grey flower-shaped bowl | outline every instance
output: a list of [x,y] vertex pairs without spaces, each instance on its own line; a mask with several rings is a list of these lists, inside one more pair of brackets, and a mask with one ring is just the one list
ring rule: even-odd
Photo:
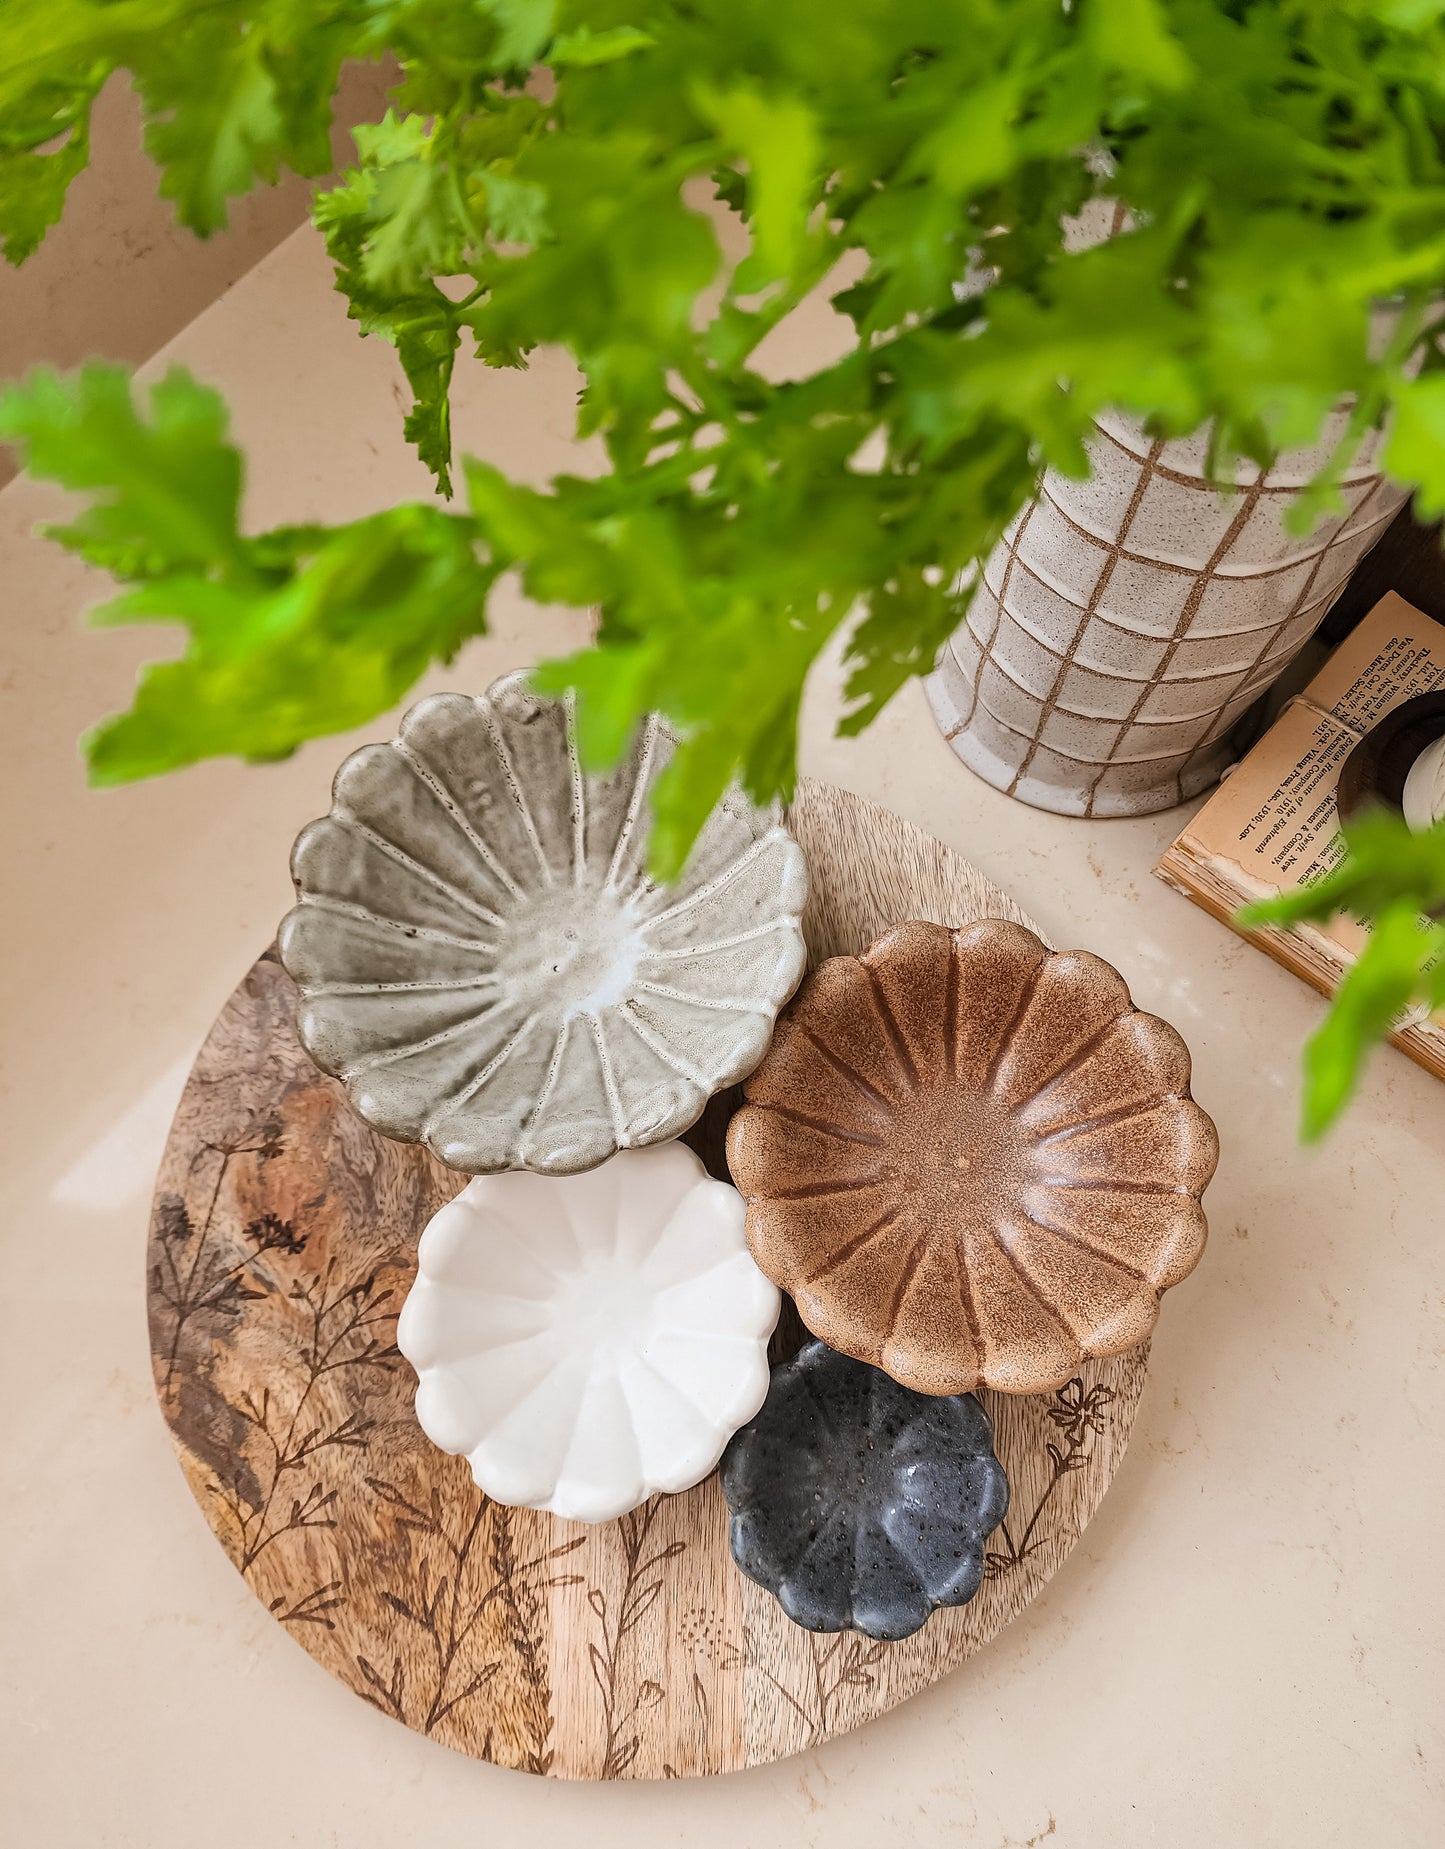
[[299,902],[279,928],[279,955],[301,992],[297,1029],[320,1069],[341,1079],[358,1114],[385,1135],[426,1144],[447,1165],[472,1174],[523,1167],[557,1173],[585,1171],[621,1149],[671,1139],[695,1121],[712,1093],[747,1076],[766,1050],[778,1009],[796,988],[806,961],[800,919],[807,888],[803,856],[777,816],[730,790],[708,820],[678,883],[662,889],[646,875],[647,795],[673,749],[669,733],[653,718],[615,772],[594,777],[581,769],[568,705],[539,698],[514,674],[479,696],[436,694],[410,709],[395,740],[356,751],[336,774],[331,812],[302,831],[291,858]]
[[739,1569],[775,1595],[790,1619],[814,1631],[854,1629],[880,1641],[897,1641],[917,1631],[935,1608],[967,1603],[981,1584],[985,1538],[1006,1516],[1010,1487],[994,1452],[990,1421],[974,1395],[927,1396],[903,1387],[881,1371],[813,1341],[774,1371],[764,1407],[732,1440],[722,1460],[721,1482],[731,1513],[730,1546]]

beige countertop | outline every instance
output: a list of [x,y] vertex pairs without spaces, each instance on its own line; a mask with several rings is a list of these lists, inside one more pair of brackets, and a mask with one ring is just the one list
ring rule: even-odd
[[[968,855],[1062,943],[1100,951],[1192,1045],[1198,1097],[1220,1124],[1223,1158],[1207,1199],[1213,1239],[1199,1272],[1166,1303],[1130,1454],[1083,1542],[1025,1616],[964,1669],[864,1731],[759,1771],[707,1783],[567,1787],[473,1763],[395,1725],[329,1678],[261,1610],[211,1537],[178,1471],[150,1387],[141,1260],[151,1180],[181,1082],[206,1028],[289,904],[287,850],[299,825],[325,808],[331,772],[353,740],[321,740],[279,767],[217,763],[117,793],[85,791],[74,743],[84,726],[125,702],[133,668],[165,635],[81,634],[78,612],[102,587],[31,529],[62,497],[20,480],[0,492],[0,716],[5,828],[0,1094],[6,1292],[0,1303],[0,1778],[8,1841],[42,1848],[257,1849],[469,1844],[852,1845],[947,1842],[980,1849],[1374,1845],[1424,1849],[1445,1837],[1445,1487],[1440,1434],[1445,1417],[1445,1090],[1392,1050],[1379,1053],[1344,1127],[1317,1152],[1296,1146],[1297,1055],[1322,1006],[1307,990],[1149,876],[1183,814],[1089,824],[1031,812],[981,785],[950,756],[913,685],[860,742],[832,739],[837,674],[821,671],[805,718],[804,767],[890,806]],[[310,232],[298,231],[165,350],[228,391],[252,466],[248,516],[255,522],[359,514],[426,487],[400,438],[401,385],[390,349],[354,336]],[[554,358],[521,375],[466,368],[456,420],[460,446],[536,480],[579,460],[570,440],[574,376]],[[429,683],[476,687],[583,634],[577,613],[536,611],[504,589],[493,634]],[[832,338],[821,311],[789,334],[800,352]]]

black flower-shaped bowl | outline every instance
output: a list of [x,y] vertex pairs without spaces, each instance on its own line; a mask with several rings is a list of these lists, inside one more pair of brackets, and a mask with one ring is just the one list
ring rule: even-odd
[[898,1641],[917,1631],[935,1608],[967,1603],[981,1584],[985,1538],[1006,1516],[1009,1494],[1006,1474],[993,1452],[991,1423],[974,1395],[928,1396],[908,1390],[879,1370],[813,1341],[774,1371],[762,1411],[734,1436],[724,1456],[720,1478],[731,1513],[730,1546],[739,1569],[774,1594],[793,1621],[816,1632],[854,1629],[881,1641]]

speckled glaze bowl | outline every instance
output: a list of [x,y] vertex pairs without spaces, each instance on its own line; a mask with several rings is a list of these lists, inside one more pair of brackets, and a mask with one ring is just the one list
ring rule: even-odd
[[1215,1169],[1218,1144],[1212,1120],[1189,1098],[1189,1052],[1171,1026],[1133,1007],[1125,983],[1108,964],[1085,952],[1052,953],[1027,929],[990,919],[956,931],[917,921],[892,930],[860,957],[831,958],[812,975],[785,1016],[728,1132],[729,1169],[748,1202],[747,1238],[762,1270],[795,1297],[805,1324],[828,1343],[926,1394],[953,1394],[982,1385],[1019,1394],[1054,1390],[1087,1360],[1122,1352],[1150,1334],[1162,1292],[1186,1277],[1202,1253],[1207,1228],[1199,1197]]
[[343,1081],[357,1113],[385,1135],[424,1143],[444,1162],[469,1174],[524,1167],[562,1174],[586,1170],[622,1149],[673,1138],[697,1119],[710,1095],[749,1073],[766,1050],[778,1008],[795,989],[806,961],[799,917],[807,891],[803,856],[778,819],[731,790],[712,813],[677,884],[659,889],[646,874],[647,796],[673,747],[660,721],[647,723],[625,763],[606,777],[583,773],[567,705],[537,698],[515,674],[478,697],[442,693],[409,711],[395,740],[357,750],[338,771],[331,813],[303,830],[291,860],[299,902],[279,928],[279,955],[300,989],[299,1035],[317,1065]]
[[935,1608],[965,1604],[981,1584],[985,1538],[1006,1516],[1010,1486],[994,1454],[990,1421],[973,1395],[931,1397],[910,1392],[879,1371],[814,1342],[774,1372],[763,1408],[730,1442],[720,1478],[731,1511],[730,1546],[739,1568],[775,1595],[790,1618],[813,1631],[856,1629],[878,1640],[897,1641],[917,1631]]
[[711,1472],[732,1432],[757,1411],[768,1388],[767,1343],[779,1315],[780,1295],[746,1252],[741,1199],[729,1185],[710,1179],[692,1151],[677,1143],[625,1153],[588,1174],[568,1178],[514,1173],[477,1178],[431,1220],[420,1241],[418,1274],[398,1321],[397,1344],[419,1375],[415,1409],[420,1426],[442,1450],[467,1456],[478,1486],[496,1502],[549,1510],[564,1518],[595,1522],[613,1519],[657,1493],[685,1490]]

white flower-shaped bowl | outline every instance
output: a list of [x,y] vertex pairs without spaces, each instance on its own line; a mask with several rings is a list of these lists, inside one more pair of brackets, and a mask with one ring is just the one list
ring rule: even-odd
[[495,1501],[593,1523],[613,1519],[658,1493],[688,1489],[714,1469],[731,1434],[758,1413],[768,1390],[767,1342],[779,1316],[780,1292],[760,1272],[746,1248],[743,1200],[731,1186],[712,1180],[691,1150],[676,1143],[627,1152],[585,1175],[558,1177],[516,1172],[477,1178],[431,1220],[420,1241],[418,1275],[399,1318],[397,1344],[417,1373],[416,1415],[424,1431],[443,1451],[468,1457],[477,1485]]
[[356,751],[338,771],[331,812],[302,831],[291,860],[299,902],[279,928],[279,955],[301,991],[297,1028],[314,1061],[345,1084],[355,1110],[381,1133],[426,1144],[444,1163],[471,1174],[523,1167],[555,1173],[582,1172],[624,1148],[668,1140],[697,1120],[710,1094],[747,1076],[766,1051],[778,1009],[796,988],[806,961],[800,919],[807,888],[803,856],[778,817],[731,790],[711,815],[677,884],[661,889],[646,876],[647,797],[673,746],[660,721],[648,722],[622,766],[604,777],[582,772],[568,706],[535,697],[517,674],[478,697],[442,693],[409,711],[395,740]]

